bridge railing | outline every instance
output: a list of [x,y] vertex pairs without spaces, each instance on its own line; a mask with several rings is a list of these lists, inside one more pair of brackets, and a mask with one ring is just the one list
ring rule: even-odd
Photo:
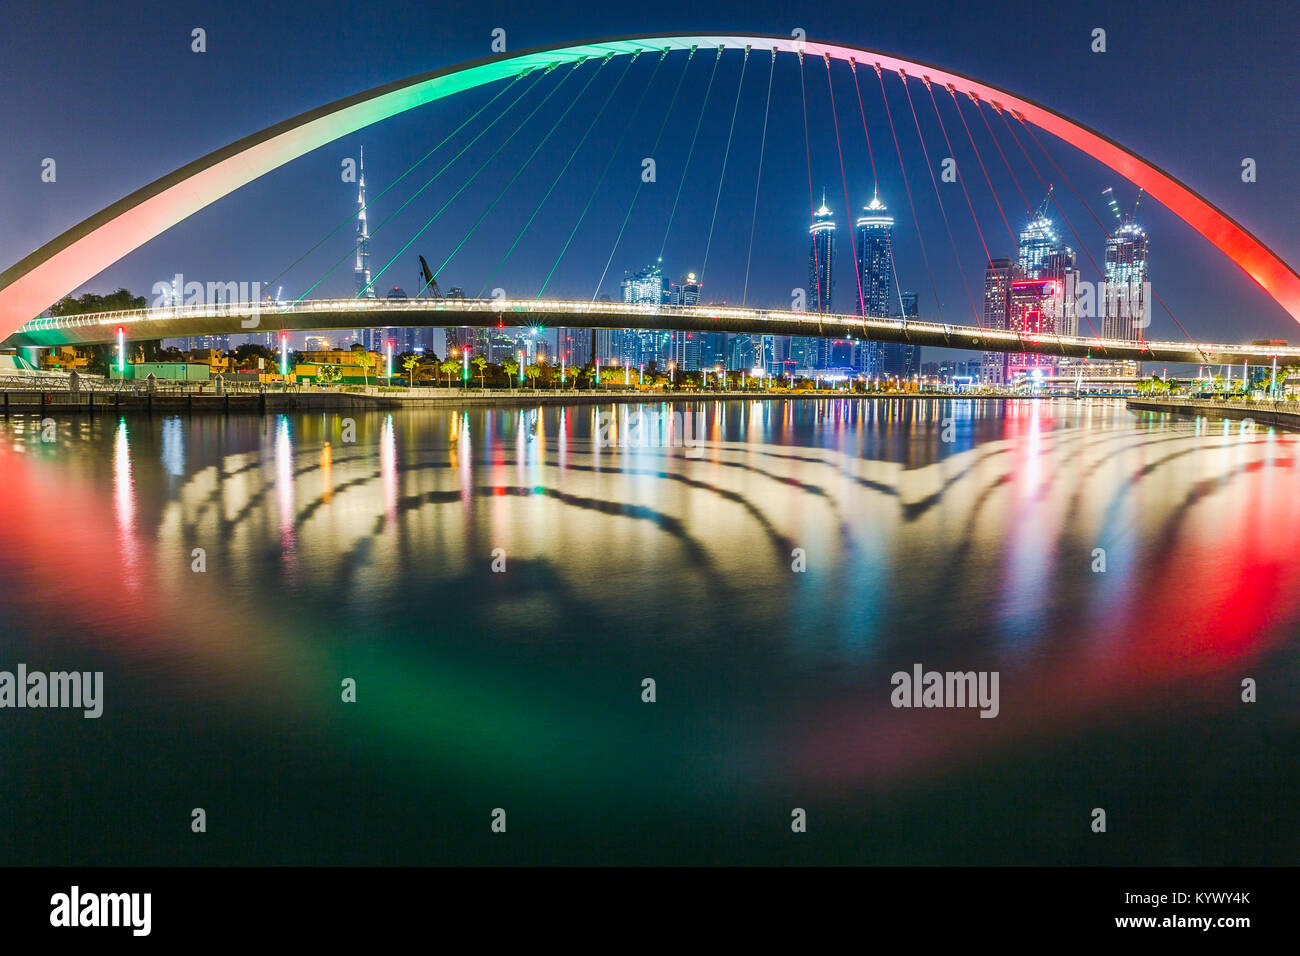
[[[679,316],[700,320],[729,319],[754,322],[777,321],[806,327],[808,335],[820,336],[825,323],[862,328],[866,339],[873,329],[905,334],[910,331],[966,341],[953,343],[966,348],[998,343],[1023,347],[1025,351],[1047,351],[1069,347],[1099,350],[1141,348],[1153,352],[1167,351],[1230,352],[1266,359],[1285,356],[1300,359],[1300,348],[1271,345],[1247,345],[1121,340],[1047,333],[1039,334],[1013,329],[998,329],[882,316],[778,310],[721,305],[664,305],[556,299],[361,299],[315,299],[287,302],[235,302],[185,305],[60,316],[44,316],[29,321],[17,332],[37,332],[93,326],[135,325],[131,332],[139,337],[139,323],[190,318],[264,318],[277,315],[309,315],[316,312],[394,315],[393,326],[401,326],[400,316],[405,313],[447,312],[447,326],[456,325],[456,314],[489,312],[499,314],[503,323],[515,325],[529,324],[507,318],[538,314],[554,320],[565,315],[609,315],[612,327],[618,327],[617,317]],[[269,331],[260,323],[247,329],[252,334]]]

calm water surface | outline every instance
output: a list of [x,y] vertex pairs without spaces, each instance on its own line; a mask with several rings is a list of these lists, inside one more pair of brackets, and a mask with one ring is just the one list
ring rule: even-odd
[[[1121,402],[1035,402],[782,401],[681,405],[706,423],[700,456],[683,447],[596,448],[593,407],[357,414],[351,443],[341,414],[60,420],[50,442],[32,417],[0,422],[0,476],[7,506],[0,527],[0,669],[103,670],[104,717],[54,710],[0,710],[0,863],[845,862],[882,863],[1298,863],[1300,518],[1295,435],[1127,411]],[[1000,672],[1000,714],[892,708],[890,675],[920,662],[926,669]],[[808,833],[790,833],[792,809],[808,811]],[[190,833],[192,808],[206,809],[208,832]],[[490,832],[493,808],[507,811],[507,834]],[[1243,678],[1257,681],[1259,702],[1241,702]],[[1107,833],[1090,832],[1096,807],[1107,810]],[[357,702],[339,700],[343,679],[356,680]],[[657,702],[641,701],[643,679],[656,681]]]

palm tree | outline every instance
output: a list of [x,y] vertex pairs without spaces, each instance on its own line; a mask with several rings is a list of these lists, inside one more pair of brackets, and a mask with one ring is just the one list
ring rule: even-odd
[[537,364],[529,364],[525,369],[525,374],[532,382],[532,387],[536,388],[536,380],[541,370]]
[[480,377],[481,387],[485,387],[485,371],[488,364],[487,358],[481,355],[476,355],[471,361],[478,371]]
[[516,360],[507,358],[503,361],[502,366],[508,379],[511,388],[513,389],[514,378],[519,370],[519,365]]

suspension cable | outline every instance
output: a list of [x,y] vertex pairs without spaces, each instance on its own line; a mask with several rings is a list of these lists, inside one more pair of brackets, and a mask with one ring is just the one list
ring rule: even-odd
[[[899,73],[923,152],[926,168],[930,176],[957,266],[959,278],[962,273],[961,264],[951,226],[937,183],[926,145],[919,124],[919,119],[911,97],[906,75],[901,69]],[[982,328],[982,317],[976,308],[967,283],[963,277],[962,284],[978,326]]]
[[871,141],[865,114],[856,68],[856,60],[850,56],[849,63],[854,82],[854,86],[857,99],[872,172],[874,193],[878,196],[879,184]]
[[605,166],[592,189],[584,207],[556,258],[555,262],[538,292],[536,298],[540,298],[550,282],[562,259],[577,233],[579,228],[596,197],[598,190],[605,179],[624,142],[634,126],[642,105],[668,53],[665,47],[655,66],[634,108],[630,113],[628,121]]
[[418,166],[424,162],[519,81],[537,68],[531,67],[516,75],[484,104],[427,152],[420,157],[387,186],[372,198],[368,198],[366,202],[325,236],[271,279],[262,284],[262,288],[268,287],[284,276],[340,230],[355,220],[375,200],[379,199],[393,188]]
[[935,300],[940,323],[943,323],[942,306],[920,226],[909,182],[901,152],[901,148],[887,97],[880,64],[873,64],[877,75],[892,137],[894,142],[907,197],[927,274]]
[[[507,183],[501,188],[493,199],[484,209],[465,235],[435,270],[431,272],[430,277],[421,290],[417,298],[434,282],[451,260],[475,232],[486,217],[520,177],[545,144],[571,111],[576,103],[576,99],[555,121]],[[635,51],[624,70],[625,74],[641,51]],[[614,91],[619,87],[615,83]],[[620,75],[619,84],[623,80]]]
[[[965,178],[960,168],[955,170],[957,180],[960,185],[986,256],[986,260],[990,265],[992,260],[977,217],[974,211],[972,202],[965,184]],[[952,147],[933,92],[931,82],[928,77],[922,77],[922,81],[930,99],[950,156],[955,163],[955,152]]]
[[[377,233],[434,182],[463,155],[479,139],[489,131],[547,75],[556,67],[554,65],[540,72],[529,88],[522,91],[486,126],[473,137],[449,160],[403,203],[371,231],[368,236],[372,237]],[[359,240],[352,248],[327,269],[323,275],[295,300],[294,304],[303,300],[343,262],[352,256],[361,245]],[[551,91],[558,90],[574,71],[569,71]]]
[[[592,302],[596,301],[613,259],[620,244],[645,179],[640,177],[605,266],[592,297]],[[696,49],[692,47],[688,52],[687,58],[674,90],[653,144],[650,151],[652,156],[656,153],[671,116]]]
[[865,319],[866,315],[866,307],[862,284],[862,269],[857,256],[855,230],[852,208],[847,188],[847,182],[838,124],[837,112],[830,70],[830,55],[823,53],[828,85],[828,92],[830,100],[844,195],[846,206],[847,224],[850,240],[854,272],[857,284],[860,310],[864,320],[864,338],[866,333]]
[[[811,171],[811,163],[806,88],[802,50],[797,50],[800,74],[801,102],[802,100],[804,133],[810,207],[810,216],[815,223],[816,215],[816,208],[814,204]],[[814,263],[814,280],[816,284],[818,322],[819,334],[822,330],[822,321],[820,317],[823,311],[821,299],[821,271],[815,234],[812,244]],[[829,278],[830,266],[829,262],[827,272]]]
[[1018,179],[1005,154],[990,124],[979,100],[976,98],[977,111],[984,123],[994,144],[1024,203],[1027,212],[1032,216],[1033,210],[1020,184]]
[[[487,166],[513,139],[549,99],[555,88],[550,94],[535,106],[522,123],[498,144],[496,148],[458,189],[449,197],[421,227],[384,266],[372,279],[367,288],[373,285],[384,273],[441,215],[480,174]],[[565,113],[578,101],[614,55],[609,53],[601,61],[586,82],[575,95]]]
[[667,224],[658,259],[662,261],[671,228],[689,170],[700,128],[706,111],[709,98],[723,50],[723,46],[719,46],[706,88],[704,100],[697,118],[686,161]]
[[[631,64],[629,62],[615,85],[606,96],[598,112],[595,114],[563,165],[552,180],[547,190],[535,206],[531,214],[519,231],[505,253],[488,276],[478,294],[478,298],[482,298],[492,280],[505,264],[574,160],[611,101],[614,94],[626,76]],[[602,67],[612,58],[613,54],[609,54],[602,63]]]
[[723,159],[711,222],[706,243],[706,247],[700,271],[700,286],[702,289],[711,247],[711,241],[716,223],[716,219],[727,168],[734,131],[736,118],[751,48],[746,46],[742,63],[742,68],[735,98],[729,131]]
[[751,229],[748,247],[745,276],[742,297],[742,306],[747,304],[747,293],[752,257],[753,240],[755,232],[757,208],[760,191],[768,121],[770,111],[771,95],[777,52],[774,46],[771,52],[771,62],[769,74],[769,79],[762,131],[754,200],[751,221]]
[[955,107],[969,140],[996,206],[1007,230],[1013,247],[1017,245],[1017,238],[1012,230],[983,161],[970,129],[966,121],[958,100],[955,88],[950,83],[947,88],[953,100]]

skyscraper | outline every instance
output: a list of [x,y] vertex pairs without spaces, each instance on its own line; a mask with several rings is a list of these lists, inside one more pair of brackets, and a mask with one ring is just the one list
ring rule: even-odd
[[[814,212],[813,223],[809,226],[810,242],[808,265],[807,311],[819,313],[833,313],[833,296],[835,273],[835,237],[836,225],[823,195],[822,205]],[[791,357],[803,368],[815,368],[824,364],[826,345],[817,337],[805,336],[793,338],[790,344]]]
[[[891,299],[893,270],[891,232],[894,220],[876,194],[856,222],[858,265],[865,316],[884,317],[893,313]],[[873,379],[885,372],[885,354],[889,347],[869,341],[862,341],[857,344],[854,365],[862,373]]]
[[667,302],[676,305],[690,306],[699,304],[701,289],[699,281],[695,273],[691,272],[686,274],[678,283],[671,285],[667,295]]
[[[364,148],[361,146],[358,173],[358,204],[354,274],[355,295],[359,298],[377,298],[372,283],[369,265],[369,239],[364,171]],[[376,349],[382,341],[383,335],[379,329],[354,330],[353,336],[355,341],[362,342],[367,348]]]
[[[1007,257],[991,260],[986,269],[983,310],[983,326],[988,329],[1005,329],[1009,327],[1008,318],[1010,286],[1013,280],[1019,278],[1019,268]],[[998,352],[984,352],[981,363],[981,383],[988,385],[1006,385],[1006,355]]]
[[809,229],[811,238],[808,266],[808,310],[823,313],[833,312],[835,236],[836,226],[823,195],[823,202],[814,215],[814,220]]
[[[622,300],[626,303],[657,306],[668,300],[669,295],[666,289],[662,268],[657,265],[649,265],[642,269],[626,276],[622,282]],[[667,334],[649,330],[626,330],[621,333],[623,339],[618,348],[618,354],[631,363],[640,366],[660,361],[666,346]]]
[[356,232],[357,242],[355,256],[354,274],[356,297],[376,298],[376,294],[371,284],[371,277],[369,265],[369,237],[367,215],[364,170],[364,150],[362,146],[358,174],[358,208]]
[[[1008,328],[1032,336],[1048,336],[1056,334],[1060,305],[1063,299],[1061,281],[1053,278],[1022,278],[1011,281],[1007,301]],[[1006,383],[1014,383],[1019,377],[1038,374],[1051,375],[1056,369],[1056,360],[1052,356],[1035,353],[1010,353],[1005,357]]]
[[1123,221],[1106,243],[1105,254],[1105,299],[1101,335],[1106,338],[1134,341],[1139,338],[1139,330],[1149,324],[1151,304],[1148,276],[1148,241],[1145,231],[1130,218]]
[[[863,302],[867,316],[888,317],[902,314],[908,318],[916,317],[915,300],[910,315],[904,308],[901,298],[894,289],[894,264],[892,256],[892,229],[894,221],[876,193],[857,221],[858,266],[861,278]],[[855,364],[859,371],[870,377],[885,375],[909,376],[919,371],[919,347],[900,343],[875,343],[863,341],[857,344]]]
[[[1078,277],[1073,249],[1063,243],[1055,232],[1053,220],[1045,214],[1051,195],[1051,190],[1019,238],[1019,275],[1013,277],[1013,289],[1008,294],[1008,328],[1035,333],[1072,335],[1077,333],[1077,308],[1072,296],[1065,295],[1077,287]],[[1008,382],[1019,374],[1037,369],[1050,373],[1055,367],[1055,360],[1040,355],[1016,353],[1008,356],[1004,362]]]
[[883,317],[891,314],[891,300],[893,265],[892,258],[891,231],[894,221],[876,194],[856,222],[857,232],[858,263],[866,315],[874,317]]
[[658,305],[664,302],[664,281],[662,269],[654,264],[625,277],[622,282],[622,301],[629,303]]

